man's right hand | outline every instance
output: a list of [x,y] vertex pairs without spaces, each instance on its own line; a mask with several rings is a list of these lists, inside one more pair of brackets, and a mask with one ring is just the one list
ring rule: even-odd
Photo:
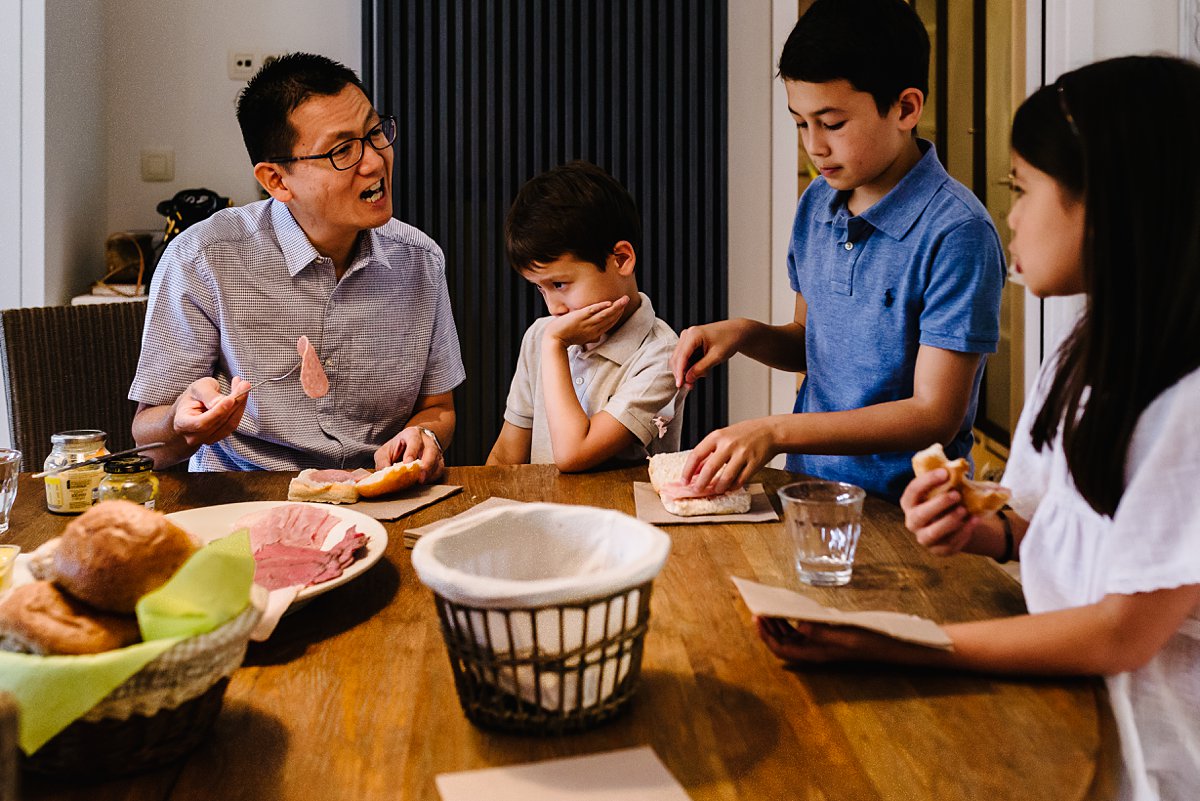
[[[689,327],[683,331],[669,362],[677,386],[692,389],[698,379],[706,376],[711,369],[726,361],[739,351],[746,329],[739,320],[726,320],[699,326]],[[697,351],[701,352],[701,357],[692,362]]]
[[225,438],[235,431],[239,424],[245,409],[248,395],[237,396],[250,387],[250,383],[238,377],[232,379],[229,395],[222,395],[217,381],[210,376],[193,382],[178,398],[174,406],[172,424],[175,432],[194,450],[202,445],[211,445]]

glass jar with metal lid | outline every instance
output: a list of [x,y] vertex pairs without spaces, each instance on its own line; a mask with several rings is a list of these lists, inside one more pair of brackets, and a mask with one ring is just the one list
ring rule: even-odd
[[99,484],[97,492],[97,501],[121,499],[142,505],[149,509],[155,508],[158,491],[159,481],[152,471],[153,467],[153,459],[141,456],[133,455],[111,459],[103,464],[105,475]]
[[[100,464],[85,467],[44,477],[48,511],[64,514],[80,514],[94,504],[96,487],[105,474]],[[52,470],[108,454],[105,444],[107,433],[99,430],[74,430],[52,434],[52,450],[44,462],[44,470]]]

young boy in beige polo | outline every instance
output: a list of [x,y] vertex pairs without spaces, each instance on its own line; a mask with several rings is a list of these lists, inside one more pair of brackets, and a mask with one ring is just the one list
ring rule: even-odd
[[581,471],[608,464],[644,461],[650,454],[679,450],[683,404],[668,363],[678,339],[672,329],[655,315],[650,299],[638,291],[635,267],[642,226],[632,197],[611,175],[592,164],[577,161],[549,170],[522,186],[505,220],[506,254],[515,271],[538,288],[551,316],[537,319],[526,332],[507,401],[502,430],[486,462],[490,464],[554,463],[564,472]]

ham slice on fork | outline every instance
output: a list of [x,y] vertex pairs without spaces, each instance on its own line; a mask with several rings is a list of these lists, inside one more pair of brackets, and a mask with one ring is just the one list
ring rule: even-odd
[[314,399],[324,397],[329,391],[329,380],[313,347],[306,336],[302,334],[297,341],[297,350],[301,359],[301,367],[300,380],[303,390],[307,396]]

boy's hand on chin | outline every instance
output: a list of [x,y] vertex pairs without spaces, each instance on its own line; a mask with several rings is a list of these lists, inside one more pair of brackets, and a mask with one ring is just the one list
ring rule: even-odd
[[546,327],[544,333],[544,343],[564,347],[572,345],[585,345],[599,340],[620,318],[629,301],[628,296],[623,296],[614,301],[604,301],[569,312],[553,319]]

